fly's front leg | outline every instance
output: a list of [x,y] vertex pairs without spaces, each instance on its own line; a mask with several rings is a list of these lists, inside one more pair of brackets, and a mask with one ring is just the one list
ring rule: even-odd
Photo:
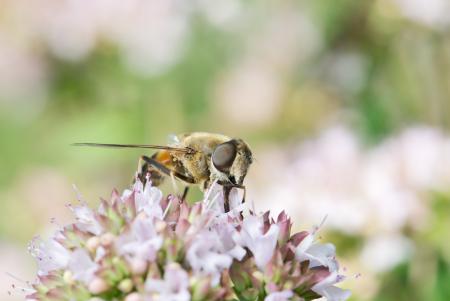
[[232,187],[230,186],[223,186],[224,198],[224,209],[225,213],[229,212],[230,210],[230,206],[229,197]]
[[230,201],[229,199],[230,193],[233,188],[237,188],[245,190],[243,192],[242,204],[245,203],[246,197],[246,187],[241,185],[234,185],[236,184],[231,185],[223,184],[224,200],[224,209],[225,213],[230,211]]
[[178,189],[177,182],[176,184],[175,176],[173,172],[170,172],[170,176],[173,190],[176,192],[174,193],[178,195],[179,190]]
[[[148,164],[141,158],[139,158],[137,169],[137,177],[141,182],[145,184],[146,183],[149,172],[150,172]],[[135,178],[134,180],[136,180]]]
[[186,198],[187,194],[189,190],[189,186],[185,186],[181,200],[184,201]]

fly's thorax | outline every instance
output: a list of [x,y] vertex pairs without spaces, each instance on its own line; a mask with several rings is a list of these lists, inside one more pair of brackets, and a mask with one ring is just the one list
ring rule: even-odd
[[205,180],[209,179],[209,168],[207,160],[203,153],[198,152],[193,154],[180,154],[175,157],[182,164],[184,168],[186,173],[193,178],[194,178],[196,183],[200,183]]
[[202,153],[206,156],[210,156],[214,151],[217,146],[225,142],[230,140],[231,138],[224,135],[201,132],[193,132],[195,133],[183,134],[179,136],[179,143],[176,145],[179,147],[184,147],[189,148]]
[[176,156],[182,163],[189,174],[199,183],[203,181],[207,181],[212,178],[216,179],[217,174],[211,177],[213,171],[211,168],[210,159],[212,154],[217,146],[218,145],[226,141],[230,140],[230,138],[224,135],[200,132],[196,132],[192,133],[182,134],[178,136],[178,140],[177,147],[188,148],[197,151],[192,154],[176,154]]

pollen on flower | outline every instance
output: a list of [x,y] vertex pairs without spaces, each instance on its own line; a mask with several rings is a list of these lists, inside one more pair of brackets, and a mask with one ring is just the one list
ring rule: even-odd
[[114,300],[137,301],[145,300],[210,301],[247,300],[266,301],[291,300],[295,301],[325,298],[331,301],[339,301],[347,299],[351,293],[334,286],[345,278],[339,274],[339,266],[335,257],[335,247],[330,244],[316,242],[317,228],[310,232],[291,233],[292,221],[283,211],[275,220],[269,213],[257,214],[254,209],[248,210],[235,192],[230,193],[230,211],[225,213],[223,191],[217,183],[206,193],[204,199],[194,204],[189,204],[173,196],[164,197],[161,191],[149,183],[145,185],[138,180],[132,187],[121,194],[114,190],[109,201],[103,200],[97,210],[93,210],[84,203],[69,207],[75,216],[75,223],[60,228],[53,237],[45,241],[37,237],[29,244],[29,251],[36,260],[38,268],[37,279],[31,286],[32,290],[26,300],[68,300],[105,301]]

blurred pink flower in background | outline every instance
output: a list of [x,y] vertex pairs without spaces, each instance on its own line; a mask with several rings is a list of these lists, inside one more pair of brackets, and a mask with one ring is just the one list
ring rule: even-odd
[[338,51],[330,57],[327,65],[328,71],[327,78],[330,84],[344,89],[345,91],[356,92],[361,88],[366,80],[367,69],[368,65],[367,59],[360,51],[353,49],[347,49],[344,51]]
[[[9,107],[20,106],[24,108],[19,113],[27,116],[36,114],[40,112],[42,108],[42,104],[45,100],[47,82],[46,65],[42,58],[24,45],[17,38],[13,38],[10,33],[6,32],[0,31],[0,106],[5,107]],[[34,101],[28,104],[28,99],[33,99]],[[23,106],[26,101],[27,105]]]
[[276,118],[280,109],[282,93],[282,87],[281,80],[278,75],[257,61],[249,61],[251,62],[241,63],[233,70],[219,83],[218,92],[218,98],[219,106],[218,111],[222,114],[234,124],[253,128],[268,124]]
[[76,0],[53,1],[49,0],[40,0],[41,4],[35,19],[35,25],[52,52],[61,59],[77,61],[86,58],[102,40],[118,45],[124,55],[125,61],[130,68],[138,73],[149,74],[161,72],[176,62],[183,49],[182,44],[187,31],[187,13],[178,1],[162,1],[158,0],[144,1],[140,0],[122,1],[115,0],[111,1],[97,0],[87,2]]
[[250,37],[243,54],[218,80],[214,96],[217,101],[217,111],[236,127],[257,128],[270,124],[277,118],[282,106],[286,85],[285,81],[295,69],[298,64],[307,61],[320,47],[322,43],[320,33],[315,24],[313,24],[308,15],[289,9],[289,4],[272,13],[260,26]]
[[241,0],[218,0],[213,2],[206,0],[196,0],[196,6],[199,11],[203,14],[210,23],[224,30],[233,30],[242,23],[243,15],[243,4]]
[[450,3],[446,0],[393,0],[398,6],[403,14],[407,17],[413,20],[424,24],[430,26],[440,29],[447,28],[450,24]]
[[399,263],[403,261],[411,255],[414,249],[413,243],[400,234],[392,234],[380,233],[380,235],[376,235],[369,238],[367,240],[361,254],[361,261],[371,270],[375,272],[383,272],[388,270]]
[[41,53],[47,48],[51,54],[62,60],[76,63],[89,57],[97,47],[104,43],[112,44],[118,48],[126,65],[134,72],[143,76],[158,75],[168,70],[182,57],[189,34],[191,15],[197,11],[212,23],[224,29],[226,24],[240,16],[240,1],[220,1],[221,10],[217,10],[217,2],[212,8],[208,1],[197,1],[192,7],[175,0],[164,1],[160,0],[145,1],[141,0],[122,1],[118,0],[107,1],[103,0],[84,1],[74,0],[37,0],[32,2],[21,0],[7,0],[2,3],[2,8],[6,13],[0,21],[2,28],[0,35],[0,99],[9,101],[28,100],[36,101],[45,99],[49,76],[45,60]]
[[[352,131],[344,127],[338,126],[324,131],[317,139],[306,141],[293,150],[282,151],[276,150],[271,154],[261,155],[253,173],[261,175],[258,183],[258,177],[253,177],[252,187],[261,205],[270,208],[274,212],[286,210],[306,223],[319,220],[327,215],[326,227],[347,233],[366,237],[361,260],[366,267],[375,271],[386,270],[406,259],[411,251],[412,245],[401,231],[407,226],[417,229],[425,226],[428,213],[427,192],[431,190],[446,191],[450,180],[450,138],[445,136],[438,130],[427,127],[410,128],[372,148],[365,150]],[[266,185],[269,181],[273,183],[273,165],[283,172],[276,175],[276,182],[281,185]],[[274,195],[282,196],[278,202],[272,202]]]

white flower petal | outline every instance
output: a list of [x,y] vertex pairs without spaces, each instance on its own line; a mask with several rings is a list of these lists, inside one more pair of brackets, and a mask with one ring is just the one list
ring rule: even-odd
[[163,211],[160,205],[160,202],[163,196],[161,190],[148,184],[147,184],[144,189],[142,184],[136,184],[141,181],[136,181],[134,190],[135,192],[135,203],[137,212],[144,212],[150,217],[156,217],[162,220],[163,216]]
[[86,250],[82,249],[76,249],[71,255],[69,265],[69,269],[72,271],[74,280],[79,280],[83,282],[87,285],[89,284],[98,268],[97,264],[93,262]]
[[146,280],[145,287],[146,291],[152,294],[152,293],[158,295],[159,299],[157,300],[172,301],[190,301],[189,284],[189,277],[187,273],[181,267],[176,264],[169,264],[165,269],[164,280],[154,279],[150,278]]
[[307,258],[305,256],[306,251],[309,249],[312,244],[314,240],[314,235],[312,234],[310,234],[303,238],[303,239],[297,247],[296,250],[296,256],[297,260],[302,261],[307,260]]
[[262,217],[259,217],[250,215],[244,219],[241,231],[234,235],[235,241],[243,247],[248,247],[254,256],[255,262],[260,269],[264,269],[265,266],[271,259],[278,240],[279,228],[276,224],[272,224],[266,234],[263,234],[263,224]]
[[295,252],[296,254],[296,259],[301,262],[306,261],[310,261],[309,267],[323,266],[328,267],[332,272],[338,270],[338,264],[335,258],[335,246],[332,244],[327,244],[313,243],[314,239],[314,234],[308,234],[297,247]]
[[91,209],[85,205],[79,206],[70,206],[73,212],[77,221],[76,226],[82,231],[88,232],[97,235],[101,234],[104,230],[96,218],[94,213],[92,209]]
[[54,270],[61,269],[67,267],[70,259],[70,252],[58,242],[53,239],[49,239],[48,241],[42,241],[39,239],[35,239],[30,245],[29,249],[33,257],[37,258],[38,268],[38,275],[46,275],[50,272]]
[[116,246],[118,253],[125,256],[130,259],[137,258],[144,261],[149,261],[154,260],[157,252],[161,247],[164,239],[156,233],[152,219],[148,217],[138,217],[133,223],[130,231],[121,235],[116,242]]
[[341,281],[345,278],[336,272],[332,272],[328,277],[323,280],[312,287],[313,291],[326,298],[327,298],[327,301],[341,301],[345,300],[350,297],[351,294],[350,291],[339,288],[333,285]]
[[330,286],[318,291],[313,288],[313,292],[314,291],[322,296],[326,298],[327,301],[342,301],[346,300],[351,296],[351,292],[349,290],[345,290],[335,286]]
[[274,292],[268,295],[264,300],[265,301],[288,301],[294,295],[292,291],[290,290],[287,290],[279,292]]
[[186,258],[192,268],[196,273],[209,275],[218,280],[221,272],[225,269],[229,268],[232,262],[232,256],[223,249],[223,246],[215,233],[207,231],[200,232],[187,250]]

